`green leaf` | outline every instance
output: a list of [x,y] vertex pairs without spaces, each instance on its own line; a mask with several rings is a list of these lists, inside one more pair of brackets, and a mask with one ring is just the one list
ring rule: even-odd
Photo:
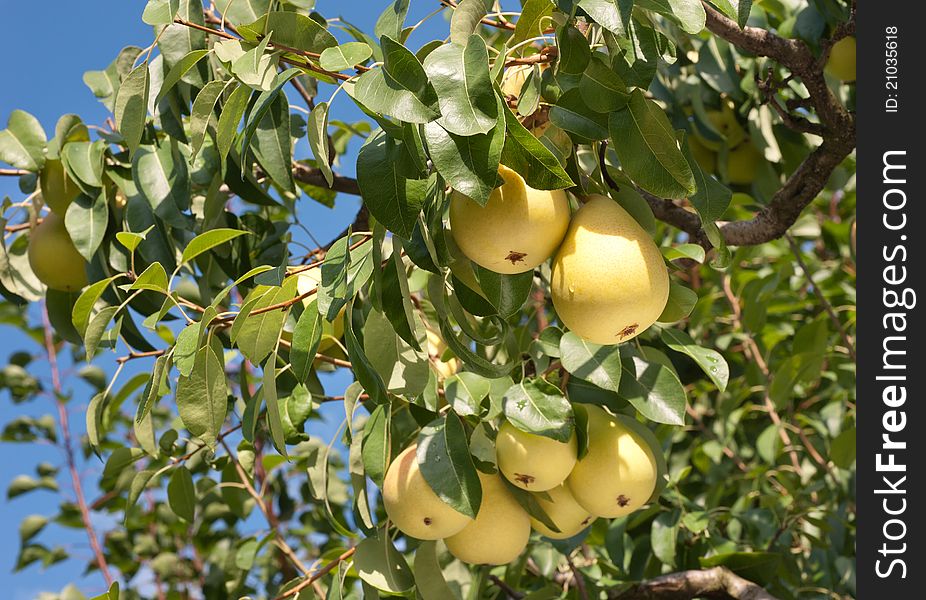
[[741,28],[745,26],[748,20],[753,2],[753,0],[715,0],[711,3],[727,16],[736,21]]
[[116,306],[107,306],[101,310],[91,318],[84,333],[84,344],[88,362],[96,353],[102,338],[111,321],[120,308]]
[[591,55],[590,45],[585,36],[576,27],[566,24],[557,31],[557,45],[559,53],[557,68],[560,73],[577,75],[583,73],[588,65]]
[[619,36],[626,36],[634,0],[579,0],[577,5],[585,11],[593,20],[606,29]]
[[183,252],[181,262],[185,263],[189,262],[198,256],[235,238],[251,233],[246,231],[231,229],[214,229],[196,236],[188,243]]
[[191,434],[211,446],[215,444],[226,414],[227,406],[227,390],[224,366],[211,347],[207,346],[197,351],[193,368],[189,376],[180,376],[176,392],[176,403],[181,420]]
[[624,350],[622,360],[623,374],[620,381],[619,396],[634,406],[641,415],[652,421],[674,425],[684,425],[687,403],[685,391],[674,371],[663,364],[647,360]]
[[714,383],[721,392],[725,391],[729,378],[729,368],[727,362],[720,353],[712,349],[700,347],[684,330],[674,329],[664,329],[661,334],[662,341],[671,349],[687,355],[694,360]]
[[84,259],[90,262],[103,241],[109,218],[109,205],[105,193],[101,192],[92,198],[81,194],[71,202],[65,215],[65,225],[75,247]]
[[533,283],[533,270],[522,273],[511,275],[500,274],[473,263],[473,267],[482,290],[489,301],[498,311],[500,316],[507,319],[519,312],[529,296]]
[[375,404],[384,404],[388,402],[388,395],[384,381],[371,363],[354,332],[352,316],[353,310],[353,300],[348,302],[344,317],[344,336],[347,352],[356,378]]
[[192,107],[189,124],[190,134],[191,156],[189,160],[193,161],[199,153],[205,140],[209,124],[214,118],[215,106],[229,84],[224,81],[210,81],[197,95]]
[[608,57],[597,51],[590,54],[590,61],[580,80],[579,89],[582,98],[587,106],[594,111],[601,113],[609,113],[623,108],[628,103],[629,95],[626,84],[617,72],[611,68]]
[[436,419],[421,429],[418,436],[417,459],[420,471],[434,492],[446,503],[459,512],[472,518],[476,518],[482,499],[482,489],[476,469],[469,451],[469,445],[462,422],[455,413],[448,413],[443,417]]
[[0,131],[0,161],[10,164],[12,167],[37,173],[41,170],[45,162],[46,135],[38,120],[31,114],[18,109],[11,112],[7,124],[7,129]]
[[232,146],[241,121],[248,103],[252,91],[248,86],[241,85],[236,87],[222,107],[216,129],[216,145],[221,162],[224,162]]
[[260,121],[255,132],[254,142],[251,148],[261,167],[274,183],[282,189],[291,193],[295,193],[295,185],[292,174],[292,146],[291,123],[289,107],[285,94],[279,93],[271,104],[270,108]]
[[699,299],[697,293],[690,289],[673,281],[670,284],[669,295],[666,306],[657,321],[661,323],[673,323],[685,318],[690,314]]
[[41,515],[30,515],[21,520],[19,527],[20,543],[23,545],[40,533],[48,523],[48,518]]
[[669,17],[678,22],[686,33],[693,34],[698,34],[705,28],[706,14],[701,0],[636,0],[636,5],[642,8],[650,10]]
[[661,249],[664,258],[669,261],[681,259],[690,259],[702,264],[705,259],[706,255],[704,248],[697,244],[680,244],[675,246],[663,247]]
[[469,372],[462,372],[451,376],[444,381],[445,398],[447,402],[458,415],[463,416],[479,415],[481,411],[480,406],[483,399],[488,396],[491,388],[491,381],[483,376]]
[[186,218],[181,214],[189,208],[190,197],[188,173],[186,166],[186,161],[172,151],[171,144],[164,143],[160,147],[142,146],[135,152],[132,169],[133,179],[138,189],[147,200],[157,216],[175,226],[187,228]]
[[[356,65],[362,64],[373,55],[373,50],[369,45],[362,42],[348,42],[345,44],[326,49],[321,55],[318,60],[318,64],[327,71],[344,71],[352,68]],[[399,37],[388,34],[392,37]]]
[[149,78],[148,63],[145,62],[133,69],[122,83],[116,95],[113,110],[117,129],[122,135],[131,155],[138,147],[146,124],[149,89]]
[[322,334],[322,319],[318,309],[318,302],[313,300],[303,311],[299,318],[293,331],[290,355],[293,375],[300,382],[306,382],[311,371]]
[[149,265],[128,288],[132,290],[150,290],[168,294],[168,277],[166,271],[160,263],[155,262]]
[[[206,49],[207,44],[205,32],[197,29],[176,23],[172,23],[161,33],[158,39],[158,46],[169,74],[174,67],[182,62],[193,51]],[[175,16],[195,25],[205,26],[203,8],[201,0],[180,0],[180,6]],[[205,64],[200,63],[197,69],[190,69],[182,76],[181,81],[201,89],[209,75]]]
[[381,131],[370,137],[360,150],[357,161],[357,178],[364,202],[372,215],[392,232],[406,239],[410,239],[422,206],[433,188],[435,178],[425,179],[409,179],[401,171],[401,155],[405,153],[405,145]]
[[621,162],[622,169],[642,188],[660,197],[672,199],[683,199],[693,194],[697,190],[693,174],[679,147],[673,130],[665,112],[654,102],[646,98],[642,91],[637,89],[632,92],[627,108],[610,114],[609,128],[614,148]]
[[[301,71],[296,68],[291,68],[276,75],[269,89],[259,94],[254,102],[253,107],[248,114],[248,119],[241,136],[241,153],[243,157],[251,145],[252,140],[263,120],[282,94],[281,88],[289,81],[299,75]],[[245,173],[247,161],[242,160],[242,174]]]
[[319,102],[312,110],[308,118],[307,127],[307,134],[309,145],[317,164],[329,186],[333,185],[333,175],[329,161],[330,157],[329,139],[327,134],[328,126],[328,102]]
[[445,579],[444,574],[437,557],[436,547],[437,541],[425,541],[418,545],[415,551],[413,568],[416,590],[422,600],[459,600],[459,593],[449,586]]
[[142,21],[149,25],[155,26],[160,25],[168,25],[173,22],[174,16],[179,9],[180,0],[148,0],[142,15]]
[[413,93],[396,81],[382,68],[374,68],[362,74],[352,85],[345,85],[345,90],[355,101],[368,110],[381,115],[388,115],[405,122],[412,123],[426,123],[438,117],[439,113],[436,106],[426,105]]
[[93,309],[107,287],[115,280],[124,275],[119,274],[94,283],[85,288],[77,299],[72,310],[72,322],[79,333],[83,336],[86,332],[87,326],[90,321]]
[[150,378],[141,396],[139,408],[136,413],[136,420],[146,418],[149,412],[160,396],[165,377],[169,373],[172,358],[170,354],[165,354],[156,359]]
[[715,177],[704,172],[691,153],[690,143],[683,141],[682,148],[686,159],[693,173],[697,189],[696,193],[689,198],[701,217],[702,222],[712,222],[721,218],[729,206],[732,198],[732,191]]
[[516,171],[524,178],[527,185],[535,189],[548,190],[568,188],[575,185],[554,154],[520,123],[512,111],[505,106],[504,110],[506,122],[507,134],[501,156],[501,162]]
[[487,48],[484,41],[479,35],[472,35],[463,48],[456,44],[448,44],[434,50],[425,59],[424,68],[436,92],[441,115],[437,122],[448,132],[462,136],[468,136],[488,133],[498,122],[498,105],[489,72]]
[[855,426],[841,432],[836,438],[832,440],[830,450],[830,458],[836,466],[842,469],[849,469],[856,462],[856,440],[857,434]]
[[179,517],[188,523],[194,522],[196,499],[196,493],[191,472],[185,466],[181,465],[174,469],[169,481],[167,488],[168,503],[172,511]]
[[454,190],[467,196],[481,206],[485,205],[498,180],[498,167],[505,140],[505,122],[501,118],[498,124],[489,133],[462,137],[449,132],[436,122],[426,123],[423,129],[428,150],[435,167],[441,175]]
[[272,31],[273,41],[289,47],[316,53],[320,53],[326,49],[338,45],[336,38],[324,27],[318,22],[305,15],[288,11],[274,11],[261,16],[255,21],[247,25],[243,25],[238,28],[240,35],[245,39],[254,43]]
[[465,46],[472,35],[480,29],[480,22],[486,15],[492,5],[492,0],[462,0],[453,11],[450,24],[450,38],[452,43],[461,46]]
[[607,116],[594,111],[586,104],[582,94],[578,87],[565,92],[557,99],[557,103],[549,109],[549,118],[552,123],[570,134],[572,138],[582,143],[588,143],[592,141],[602,140],[608,137]]
[[277,388],[277,376],[276,365],[277,355],[274,350],[263,365],[263,393],[267,409],[267,419],[271,436],[274,446],[281,455],[288,458],[285,441],[285,432],[280,409]]
[[654,520],[651,527],[651,531],[650,542],[655,556],[666,565],[671,567],[675,567],[676,550],[678,533],[678,520],[679,516],[676,511],[660,513]]
[[[175,64],[170,69],[165,76],[155,101],[155,105],[160,104],[170,90],[185,77],[190,70],[209,54],[210,50],[200,49],[191,51],[184,56]],[[147,102],[147,90],[146,92],[146,104]],[[122,86],[127,84],[123,81]],[[118,104],[118,94],[116,103]]]
[[531,380],[525,379],[509,388],[503,398],[503,409],[506,417],[514,426],[523,431],[544,436],[564,443],[568,442],[574,431],[574,419],[571,405],[558,388],[541,379]]
[[415,582],[412,572],[401,553],[396,550],[386,528],[379,529],[370,537],[363,540],[358,544],[354,557],[354,566],[361,580],[379,590],[391,594],[401,594],[412,589]]
[[296,296],[297,277],[288,277],[280,288],[273,288],[261,297],[255,304],[233,337],[234,342],[245,357],[255,364],[261,364],[276,345],[286,319],[288,310],[273,310],[256,314],[252,314],[256,311],[291,300]]
[[619,346],[602,346],[591,343],[571,332],[566,332],[560,340],[559,349],[562,365],[570,373],[603,389],[615,392],[619,390],[622,368]]
[[364,472],[377,486],[382,487],[386,471],[391,461],[391,408],[385,404],[380,404],[374,409],[364,426],[361,453]]
[[120,589],[118,581],[114,581],[110,586],[108,591],[105,593],[94,597],[90,600],[119,600],[120,596]]
[[104,143],[98,140],[97,142],[71,142],[63,146],[61,154],[62,161],[70,178],[76,182],[86,194],[96,196],[96,188],[102,188],[102,179],[104,155]]
[[[402,32],[406,16],[409,8],[410,0],[395,0],[393,3],[385,8],[378,18],[373,30],[374,34],[378,39],[387,36],[395,40],[401,40]],[[357,61],[351,64],[357,64],[361,61]]]
[[528,39],[539,36],[543,31],[544,25],[549,23],[554,7],[552,0],[526,0],[521,7],[521,14],[516,23],[516,26],[511,38],[508,43],[512,46]]

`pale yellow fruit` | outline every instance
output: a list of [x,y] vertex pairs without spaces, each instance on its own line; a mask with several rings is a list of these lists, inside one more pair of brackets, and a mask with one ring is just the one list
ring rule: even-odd
[[[734,147],[742,143],[746,138],[746,131],[738,121],[735,110],[731,101],[725,100],[721,105],[721,110],[710,110],[706,112],[706,116],[716,132],[720,134],[725,140],[729,147]],[[702,143],[706,148],[716,151],[721,148],[722,142],[708,139],[700,135],[696,134],[698,141]]]
[[563,190],[544,191],[530,188],[519,174],[505,166],[500,166],[499,173],[505,183],[491,192],[487,204],[483,207],[461,193],[453,191],[450,207],[450,224],[454,241],[468,258],[486,269],[505,274],[513,274],[529,271],[544,262],[555,252],[568,228],[570,212],[568,200]]
[[87,285],[86,262],[76,249],[66,229],[63,219],[53,213],[48,213],[44,218],[43,222],[33,229],[29,237],[28,254],[29,263],[36,277],[49,288],[61,291],[78,291]]
[[445,379],[457,373],[460,368],[460,362],[458,358],[454,357],[448,358],[446,361],[441,359],[447,349],[447,345],[438,332],[431,326],[428,323],[425,327],[430,364],[441,380]]
[[845,37],[836,42],[831,49],[825,68],[826,72],[840,80],[846,82],[852,82],[856,80],[856,54],[857,50],[855,37]]
[[656,487],[658,469],[656,461],[649,446],[639,435],[622,425],[617,419],[602,408],[594,405],[585,405],[588,416],[588,453],[579,460],[567,480],[566,485],[578,504],[595,516],[613,518],[627,515],[646,504]]
[[516,559],[526,548],[530,534],[530,519],[527,513],[518,503],[506,487],[500,475],[488,475],[478,472],[482,488],[482,500],[476,519],[466,526],[458,533],[445,539],[446,546],[453,556],[466,563],[500,565],[509,563]]
[[727,162],[727,178],[730,183],[746,185],[753,183],[758,172],[759,166],[763,156],[752,144],[747,142],[734,149],[729,151]]
[[46,161],[40,174],[40,187],[44,203],[56,214],[63,218],[69,205],[80,193],[78,186],[70,180],[60,159],[46,159]]
[[531,517],[531,523],[534,530],[551,539],[567,539],[577,534],[589,526],[595,518],[577,502],[565,485],[560,485],[548,490],[549,501],[540,494],[536,496],[539,505],[556,526],[559,532],[554,531],[535,518]]
[[[317,352],[323,354],[339,348],[339,341],[344,333],[344,316],[346,307],[343,307],[335,317],[334,321],[330,322],[322,316],[322,335]],[[300,295],[308,293],[317,288],[321,280],[320,268],[313,268],[299,274],[297,281],[297,290]],[[316,295],[310,295],[303,300],[303,305],[307,307],[316,300]]]
[[496,441],[496,461],[501,472],[511,483],[523,489],[531,491],[545,491],[560,485],[567,477],[575,464],[577,455],[577,442],[574,434],[567,443],[560,442],[551,438],[521,431],[505,420],[499,429]]
[[668,299],[669,287],[668,271],[661,253],[645,230],[618,204],[607,196],[592,195],[574,217],[553,263],[551,291],[553,303],[561,323],[586,340],[599,344],[615,344],[629,340],[650,327],[662,313]]
[[[508,96],[512,96],[518,98],[525,83],[533,68],[533,65],[517,65],[509,68],[504,72],[502,82],[500,86],[502,93]],[[541,71],[545,69],[547,65],[541,64]]]
[[413,445],[399,454],[388,467],[383,483],[382,496],[384,507],[389,517],[399,530],[412,537],[424,540],[435,540],[454,535],[473,522],[471,518],[457,511],[438,497],[424,478],[420,471],[417,460],[417,445]]
[[717,154],[702,143],[697,136],[690,136],[688,139],[689,146],[692,156],[703,171],[710,174],[716,172],[717,162]]

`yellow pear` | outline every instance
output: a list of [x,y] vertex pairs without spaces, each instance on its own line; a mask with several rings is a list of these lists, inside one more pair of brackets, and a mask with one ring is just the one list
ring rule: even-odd
[[747,185],[753,183],[756,177],[760,163],[763,158],[763,156],[751,143],[747,142],[729,151],[727,162],[727,178],[730,183]]
[[567,477],[575,464],[577,455],[577,444],[575,433],[566,444],[544,436],[521,431],[505,420],[499,429],[496,441],[496,460],[500,471],[513,484],[523,489],[531,491],[545,491],[560,485]]
[[852,82],[856,80],[856,37],[845,37],[836,42],[831,49],[825,68],[826,72],[844,82]]
[[[342,307],[332,323],[322,316],[322,335],[317,352],[323,354],[339,348],[338,340],[344,335],[344,316],[346,307]],[[320,268],[313,268],[297,275],[297,290],[300,295],[308,293],[317,288],[321,280],[321,273]],[[316,300],[316,295],[306,297],[303,301],[303,305],[307,307]]]
[[44,202],[54,213],[63,218],[68,206],[80,193],[78,186],[69,178],[60,159],[54,159],[48,158],[40,174],[40,188]]
[[482,500],[476,519],[467,525],[458,533],[444,540],[451,554],[463,562],[474,564],[502,565],[513,561],[523,552],[527,545],[530,534],[530,519],[527,513],[518,503],[506,487],[500,475],[488,475],[478,472],[482,488]]
[[560,485],[548,490],[549,500],[543,498],[541,493],[536,496],[538,503],[549,518],[556,525],[559,532],[554,531],[535,518],[531,517],[531,522],[533,529],[546,537],[553,539],[567,539],[577,534],[587,527],[595,518],[579,504],[565,485]]
[[78,291],[88,284],[85,268],[86,262],[76,249],[67,231],[62,218],[51,212],[46,215],[41,223],[33,229],[29,237],[28,258],[32,269],[37,278],[49,288],[62,291]]
[[[503,94],[517,98],[520,97],[521,91],[525,83],[533,68],[533,65],[516,65],[505,70],[500,88]],[[541,72],[545,69],[547,65],[541,63]]]
[[[715,131],[723,137],[729,147],[734,147],[742,143],[746,138],[746,132],[739,122],[732,101],[726,100],[721,103],[721,110],[708,110],[705,115]],[[710,150],[716,151],[720,149],[723,144],[721,141],[711,140],[696,133],[695,135],[700,143]]]
[[447,349],[447,345],[436,329],[429,324],[425,324],[425,328],[430,365],[441,380],[445,379],[457,373],[460,368],[460,362],[458,358],[454,357],[450,357],[445,362],[442,358]]
[[502,274],[513,274],[529,271],[544,262],[556,251],[568,227],[570,212],[568,200],[563,190],[544,191],[530,188],[519,174],[505,166],[500,166],[499,173],[505,184],[494,189],[484,207],[459,192],[453,191],[450,206],[450,222],[453,239],[466,257],[485,268]]
[[662,312],[668,299],[669,287],[668,271],[661,253],[645,230],[617,203],[607,196],[592,195],[574,217],[553,263],[551,290],[553,303],[561,323],[586,340],[599,344],[616,344],[631,339],[652,325]]
[[588,416],[588,453],[579,460],[567,480],[566,485],[577,502],[592,515],[608,518],[624,516],[643,506],[655,490],[657,479],[657,463],[648,444],[635,432],[622,425],[617,419],[602,408],[595,405],[585,405]]
[[689,146],[692,156],[704,172],[710,174],[716,172],[717,162],[717,154],[706,146],[699,140],[697,136],[692,135],[688,139]]
[[436,540],[456,534],[473,521],[471,518],[457,511],[438,497],[424,478],[420,471],[417,460],[417,443],[402,451],[392,462],[388,468],[383,482],[382,497],[386,513],[399,530],[412,537],[424,540]]

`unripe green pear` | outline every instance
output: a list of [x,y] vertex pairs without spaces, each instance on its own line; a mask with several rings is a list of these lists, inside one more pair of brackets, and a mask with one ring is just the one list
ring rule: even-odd
[[424,478],[419,468],[417,460],[417,443],[402,451],[392,462],[388,468],[383,481],[382,498],[386,513],[399,530],[412,537],[424,540],[435,540],[454,535],[473,522],[471,518],[457,511],[438,497]]
[[44,203],[59,217],[63,218],[70,203],[80,194],[80,190],[76,184],[70,180],[60,159],[48,158],[40,174],[40,187]]
[[444,540],[450,553],[461,561],[471,564],[481,564],[500,565],[509,563],[516,559],[526,548],[530,535],[530,519],[527,513],[518,503],[507,488],[500,475],[488,475],[478,472],[482,488],[482,500],[476,519],[467,525],[458,533]]
[[729,151],[727,163],[727,178],[730,183],[746,185],[753,183],[756,177],[760,163],[764,156],[750,143],[746,142],[736,148]]
[[87,285],[86,262],[76,249],[68,233],[62,218],[52,212],[47,214],[42,222],[29,234],[28,257],[30,265],[37,278],[49,288],[62,291],[78,291]]
[[586,340],[599,344],[615,344],[629,340],[650,327],[662,313],[668,299],[669,289],[668,271],[661,253],[645,230],[617,203],[607,196],[592,195],[573,218],[568,231],[553,263],[551,289],[553,303],[561,323]]
[[855,37],[846,37],[841,39],[832,46],[825,68],[826,72],[844,82],[852,82],[856,80],[856,59],[857,45]]
[[658,470],[657,464],[649,445],[635,432],[622,425],[619,420],[602,408],[594,405],[585,405],[588,417],[588,453],[579,460],[567,480],[566,485],[578,504],[595,516],[613,518],[627,515],[641,507],[649,500],[656,487]]
[[549,500],[542,497],[539,493],[536,498],[540,506],[556,526],[559,532],[554,531],[535,518],[531,517],[531,523],[534,530],[551,539],[567,539],[577,534],[590,525],[595,518],[577,502],[565,484],[554,487],[548,491]]
[[460,192],[453,191],[450,206],[450,222],[453,239],[466,257],[485,268],[502,274],[512,274],[530,271],[545,261],[556,251],[569,225],[570,209],[564,190],[543,191],[530,188],[519,174],[505,166],[500,166],[499,175],[506,183],[492,191],[484,208]]
[[500,471],[512,484],[529,491],[545,491],[560,485],[567,477],[575,464],[577,455],[577,441],[574,433],[567,443],[560,442],[551,438],[519,430],[506,420],[499,429],[496,441],[496,460]]

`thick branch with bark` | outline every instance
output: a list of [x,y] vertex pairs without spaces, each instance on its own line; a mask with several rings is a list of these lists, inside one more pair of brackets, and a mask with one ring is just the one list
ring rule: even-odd
[[610,600],[692,600],[696,598],[705,598],[715,600],[778,600],[759,585],[740,577],[724,567],[715,567],[710,569],[683,571],[662,576],[639,583],[625,590],[608,594]]

